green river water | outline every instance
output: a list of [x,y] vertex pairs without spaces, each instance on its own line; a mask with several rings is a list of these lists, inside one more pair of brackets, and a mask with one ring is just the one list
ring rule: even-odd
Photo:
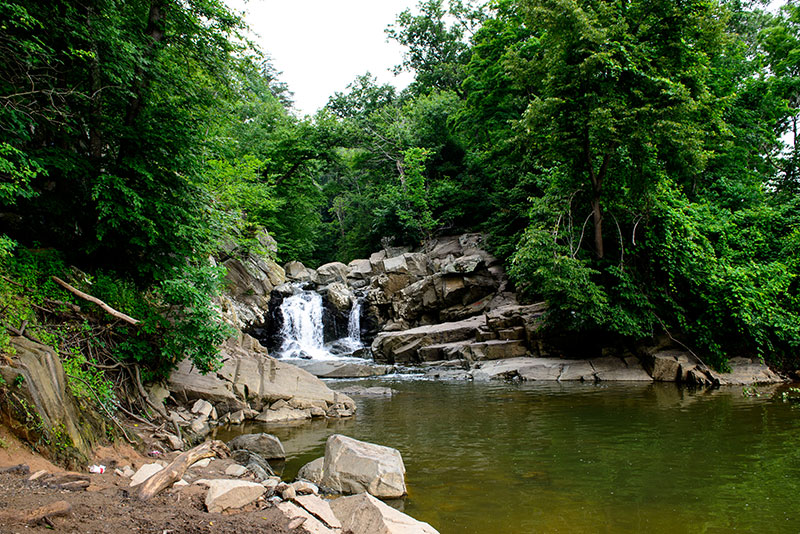
[[[409,496],[397,505],[414,518],[431,523],[442,534],[553,533],[644,533],[800,532],[800,403],[783,402],[774,391],[764,389],[760,397],[744,396],[742,387],[696,392],[669,384],[499,384],[386,380],[357,384],[390,386],[398,392],[391,398],[356,398],[359,413],[352,420],[314,421],[299,426],[239,428],[237,432],[268,431],[280,437],[289,456],[283,478],[293,477],[302,464],[323,455],[326,437],[335,432],[399,449],[404,459]],[[334,390],[345,382],[330,383]]]

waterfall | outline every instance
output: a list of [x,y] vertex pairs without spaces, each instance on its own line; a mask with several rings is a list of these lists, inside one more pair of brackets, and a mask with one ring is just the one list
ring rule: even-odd
[[323,301],[321,295],[314,291],[299,291],[284,299],[280,307],[283,323],[280,333],[283,341],[279,351],[280,357],[290,359],[329,360],[351,355],[354,351],[363,348],[360,335],[361,302],[355,298],[348,317],[348,336],[331,342],[326,345],[324,341],[323,312]]
[[323,347],[322,297],[317,293],[309,291],[302,291],[284,299],[280,309],[283,316],[283,325],[281,329],[281,335],[284,339],[281,349],[281,356],[285,358],[326,359],[332,355]]
[[360,346],[361,346],[360,324],[361,302],[359,299],[354,299],[348,320],[348,338],[352,340]]

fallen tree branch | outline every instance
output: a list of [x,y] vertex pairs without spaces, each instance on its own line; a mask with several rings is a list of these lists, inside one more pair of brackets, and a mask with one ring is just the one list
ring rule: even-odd
[[230,451],[222,441],[215,440],[206,442],[180,454],[173,462],[141,484],[138,493],[138,499],[144,501],[153,497],[182,478],[186,470],[194,463],[205,458],[218,457],[223,458],[228,456]]
[[95,297],[85,293],[72,286],[66,282],[55,276],[52,276],[53,281],[60,285],[72,293],[81,298],[97,305],[109,314],[132,325],[137,325],[140,321],[116,310],[101,300]]
[[12,511],[3,511],[0,515],[0,519],[9,520],[17,520],[23,522],[27,522],[33,525],[44,524],[51,526],[50,517],[66,516],[71,513],[71,505],[65,501],[57,501],[57,502],[43,506],[32,511],[23,513]]

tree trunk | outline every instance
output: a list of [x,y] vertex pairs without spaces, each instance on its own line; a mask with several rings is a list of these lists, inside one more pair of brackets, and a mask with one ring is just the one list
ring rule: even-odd
[[604,246],[602,232],[602,214],[599,196],[595,196],[591,203],[593,215],[594,235],[595,245],[597,256],[602,259],[604,254]]

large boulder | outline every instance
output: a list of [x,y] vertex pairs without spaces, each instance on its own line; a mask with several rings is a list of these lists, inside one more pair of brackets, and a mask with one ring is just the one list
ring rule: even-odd
[[359,280],[367,280],[372,277],[374,273],[372,265],[369,259],[354,259],[348,265],[348,278]]
[[781,383],[786,381],[759,360],[742,357],[734,357],[729,360],[730,373],[718,373],[709,371],[708,373],[722,385],[747,385]]
[[384,503],[367,493],[363,493],[349,497],[344,497],[331,501],[330,506],[334,513],[341,523],[344,531],[354,534],[438,534],[438,531],[426,523],[418,521]]
[[367,492],[379,498],[398,498],[406,495],[405,468],[400,453],[396,449],[364,442],[335,433],[327,439],[326,445],[321,485],[334,491],[349,494]]
[[324,457],[320,457],[306,464],[298,471],[297,478],[307,480],[321,486],[324,467]]
[[255,453],[268,460],[277,459],[284,460],[286,457],[285,449],[279,439],[273,435],[265,433],[256,433],[254,434],[244,434],[234,437],[227,445],[231,451],[242,449]]
[[355,300],[355,297],[350,289],[344,284],[340,282],[334,282],[327,286],[326,300],[339,312],[349,312]]
[[352,415],[356,406],[349,397],[334,392],[320,380],[302,369],[270,357],[267,350],[257,340],[245,334],[240,333],[227,341],[222,348],[223,367],[215,373],[203,375],[187,360],[182,361],[170,377],[169,386],[174,398],[187,402],[198,398],[227,406],[229,410],[240,409],[249,405],[258,410],[279,400],[286,400],[292,408],[307,411],[310,418],[315,405],[329,413],[345,414],[348,410]]
[[651,382],[652,378],[647,374],[636,357],[620,358],[610,356],[589,360],[572,360],[556,358],[544,358],[522,357],[480,362],[471,371],[472,378],[476,381],[499,380],[546,381],[606,381]]
[[303,282],[318,283],[318,276],[316,271],[306,267],[299,261],[293,261],[286,264],[284,267],[287,279],[296,282]]
[[317,283],[321,285],[326,285],[335,282],[339,282],[346,283],[349,270],[347,265],[340,262],[333,262],[320,266],[317,270],[318,281]]

